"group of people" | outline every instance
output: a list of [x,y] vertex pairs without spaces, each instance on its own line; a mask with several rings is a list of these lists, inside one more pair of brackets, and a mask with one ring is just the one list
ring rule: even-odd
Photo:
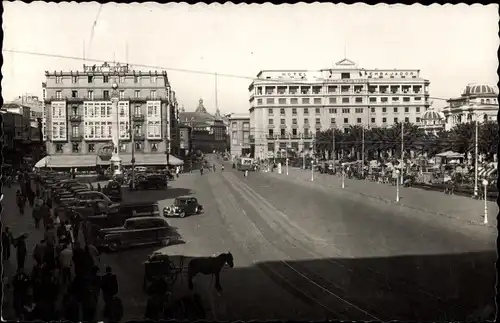
[[[118,292],[118,281],[111,268],[107,266],[105,275],[100,276],[100,257],[97,248],[90,244],[81,245],[79,237],[81,217],[75,213],[63,215],[66,219],[62,220],[60,215],[54,211],[51,198],[45,194],[41,194],[37,183],[32,205],[32,214],[35,224],[35,228],[44,230],[44,235],[40,242],[35,245],[33,252],[34,265],[30,273],[26,270],[25,265],[27,254],[27,233],[15,238],[9,227],[5,227],[2,233],[2,253],[4,263],[10,261],[12,246],[16,249],[17,270],[9,285],[12,289],[13,308],[18,319],[26,320],[40,320],[47,321],[63,319],[71,321],[95,321],[99,296],[102,290],[104,303],[103,316],[109,320],[116,321],[120,320],[123,314],[123,307],[120,299],[116,296]],[[31,179],[24,177],[19,182],[21,188],[17,192],[18,206],[23,205],[19,203],[23,198],[29,200],[31,189]],[[19,207],[19,216],[24,216],[24,208]],[[41,229],[40,222],[44,223]]]

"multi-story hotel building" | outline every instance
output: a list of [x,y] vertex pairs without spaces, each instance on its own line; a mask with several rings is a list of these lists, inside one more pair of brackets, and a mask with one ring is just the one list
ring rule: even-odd
[[251,135],[256,147],[263,146],[262,150],[256,148],[256,157],[270,157],[277,151],[284,149],[288,145],[297,152],[308,150],[312,146],[313,134],[331,128],[346,129],[352,125],[362,125],[366,127],[382,127],[389,126],[396,122],[406,121],[418,124],[421,122],[421,116],[429,106],[429,81],[422,78],[418,69],[368,69],[358,68],[355,63],[346,58],[336,63],[334,68],[315,71],[300,70],[266,71],[259,72],[256,79],[249,85]]
[[[229,124],[230,148],[231,155],[236,156],[243,156],[251,153],[250,136],[250,116],[247,114],[243,114],[231,113],[228,117]],[[257,146],[255,149],[259,149]]]
[[499,108],[498,97],[498,92],[496,88],[492,86],[483,84],[468,84],[465,88],[461,96],[457,98],[452,98],[447,101],[448,105],[442,110],[446,120],[446,131],[461,123],[471,122],[477,120],[478,122],[491,121],[496,121]]
[[[45,98],[44,124],[48,158],[45,164],[52,167],[93,167],[97,164],[110,164],[97,158],[101,147],[109,146],[115,128],[119,130],[119,152],[123,165],[130,164],[132,152],[134,149],[136,164],[155,165],[166,165],[166,152],[169,151],[170,126],[174,124],[176,119],[171,89],[166,72],[129,70],[129,65],[112,65],[105,63],[101,66],[83,66],[83,71],[53,72],[46,72],[46,81],[43,85]],[[115,109],[111,97],[113,93],[119,98]]]

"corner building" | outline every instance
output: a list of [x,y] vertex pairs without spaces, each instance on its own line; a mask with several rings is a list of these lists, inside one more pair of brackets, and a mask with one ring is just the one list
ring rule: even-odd
[[[130,71],[128,65],[110,65],[105,63],[101,66],[83,66],[83,71],[55,72],[46,72],[46,82],[44,82],[45,100],[44,121],[47,152],[50,157],[48,167],[93,167],[97,164],[110,164],[97,158],[100,148],[109,144],[116,129],[116,123],[119,123],[119,150],[123,165],[130,164],[133,148],[137,165],[166,165],[166,152],[169,151],[170,126],[175,124],[175,114],[171,89],[166,72],[150,71]],[[112,84],[116,84],[119,98],[117,106],[118,112],[113,109],[111,98]]]
[[256,157],[271,158],[277,151],[284,150],[287,146],[299,153],[308,151],[312,146],[313,137],[316,132],[331,129],[340,129],[346,132],[349,126],[386,127],[398,122],[408,122],[420,124],[422,115],[430,107],[429,94],[429,81],[422,78],[418,69],[368,69],[358,68],[355,63],[348,59],[343,59],[335,64],[334,68],[314,71],[300,70],[272,70],[260,71],[249,87],[251,135],[255,146]]

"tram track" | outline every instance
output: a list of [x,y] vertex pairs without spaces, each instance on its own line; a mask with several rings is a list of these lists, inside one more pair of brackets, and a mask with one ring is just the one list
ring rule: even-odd
[[282,251],[274,246],[272,242],[263,234],[247,216],[246,212],[241,208],[232,193],[227,190],[222,189],[218,190],[222,197],[219,204],[219,210],[223,218],[231,217],[232,221],[235,217],[231,215],[231,211],[236,209],[241,212],[243,219],[237,221],[238,225],[241,225],[243,230],[231,230],[232,224],[228,221],[229,232],[238,232],[239,236],[234,237],[243,242],[243,247],[256,258],[259,258],[258,254],[265,254],[271,257],[273,260],[268,262],[264,261],[253,264],[274,282],[307,304],[317,307],[318,310],[324,312],[324,319],[335,319],[350,320],[354,319],[363,320],[380,320],[376,317],[343,299],[335,290],[331,290],[322,286],[322,282],[318,282],[311,279],[310,276],[296,269],[291,259]]
[[[281,212],[273,207],[271,204],[242,181],[233,173],[227,172],[224,176],[227,182],[251,205],[257,209],[262,218],[263,214],[268,222],[268,227],[274,231],[274,235],[294,246],[295,254],[299,249],[303,257],[312,256],[332,265],[336,270],[340,270],[340,277],[344,276],[353,277],[360,280],[376,289],[380,290],[380,296],[386,298],[394,297],[392,298],[401,302],[401,295],[408,301],[409,305],[399,309],[400,319],[408,319],[407,315],[411,313],[418,316],[427,314],[418,312],[408,312],[414,309],[430,309],[442,319],[446,319],[446,314],[443,310],[443,307],[450,309],[452,307],[459,308],[460,306],[446,301],[431,292],[422,289],[408,282],[392,276],[389,284],[382,273],[367,267],[362,270],[346,265],[341,261],[332,259],[324,259],[325,257],[313,250],[298,239],[294,238],[294,234],[290,232],[290,226],[282,221],[277,221],[275,214]],[[292,264],[298,271],[312,278],[311,281],[319,281],[340,293],[349,294],[349,292],[330,279],[327,279],[324,270],[322,275],[318,269],[312,270],[299,263]],[[357,304],[378,316],[382,316],[386,315],[388,309],[378,309],[372,305],[365,304],[355,297],[351,301]],[[338,251],[334,251],[338,256],[342,256]],[[372,301],[376,302],[376,298]]]

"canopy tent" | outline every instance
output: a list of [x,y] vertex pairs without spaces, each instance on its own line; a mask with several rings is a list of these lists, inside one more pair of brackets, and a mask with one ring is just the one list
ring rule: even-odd
[[[105,166],[110,165],[110,161],[104,161],[96,155],[53,155],[44,157],[35,164],[35,168],[41,168],[46,167],[55,168],[94,167],[97,165],[103,165]],[[137,154],[135,157],[135,165],[140,166],[155,166],[166,165],[166,154]],[[170,154],[169,159],[169,166],[179,166],[185,164],[182,160]],[[131,154],[120,154],[123,166],[131,166],[131,162],[132,158]]]
[[435,156],[437,157],[449,159],[465,158],[464,157],[464,155],[462,154],[451,151],[447,151],[440,153]]

